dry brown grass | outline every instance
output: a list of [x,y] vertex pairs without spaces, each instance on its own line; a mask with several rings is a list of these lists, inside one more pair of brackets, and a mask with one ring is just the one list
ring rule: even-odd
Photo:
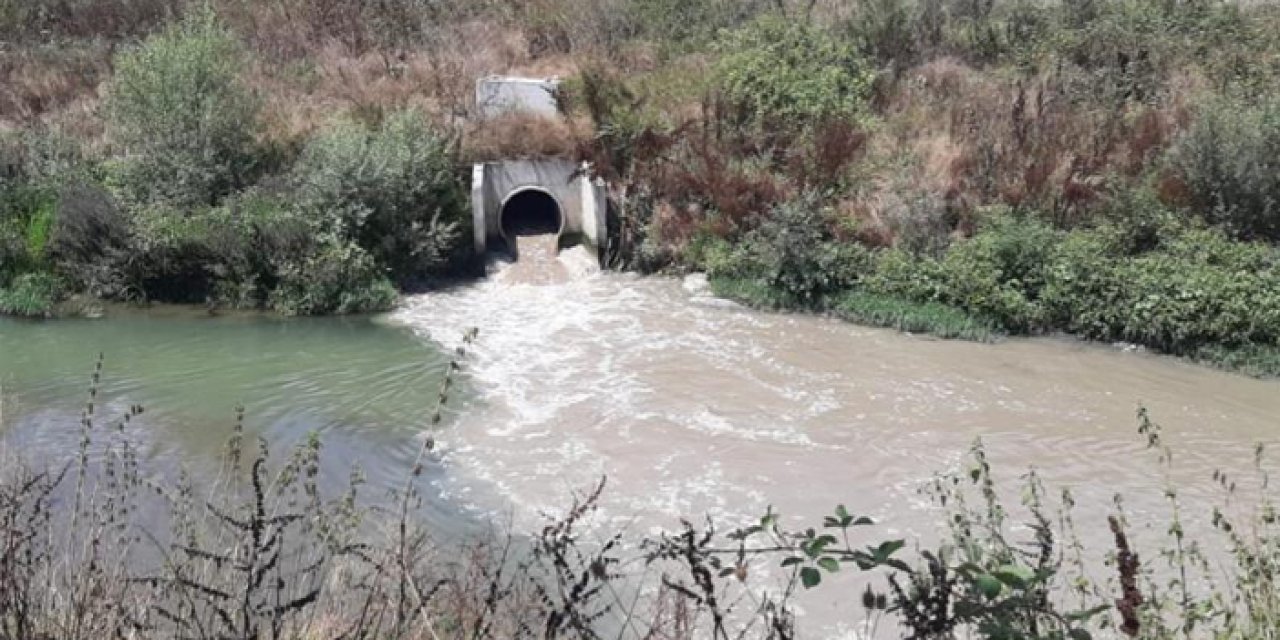
[[981,204],[999,204],[1032,207],[1048,213],[1057,223],[1069,225],[1088,217],[1101,198],[1107,176],[1120,175],[1136,178],[1152,167],[1188,118],[1178,91],[1170,99],[1145,106],[1127,102],[1106,108],[1105,102],[1073,99],[1084,91],[1087,78],[1050,72],[1022,80],[982,73],[953,58],[942,57],[904,73],[886,100],[884,132],[872,145],[881,159],[907,152],[910,162],[882,163],[892,172],[905,172],[906,177],[888,182],[914,184],[943,201],[955,227],[963,232],[968,214]]
[[591,136],[590,124],[578,119],[519,114],[509,114],[481,121],[472,121],[466,128],[462,143],[462,159],[467,162],[476,162],[510,158],[546,158],[550,157],[575,158],[581,145]]
[[22,49],[0,55],[0,96],[0,122],[16,125],[28,125],[39,121],[48,114],[67,107],[81,100],[93,97],[99,85],[110,73],[108,50],[104,47],[91,46],[82,48],[60,49],[42,48]]

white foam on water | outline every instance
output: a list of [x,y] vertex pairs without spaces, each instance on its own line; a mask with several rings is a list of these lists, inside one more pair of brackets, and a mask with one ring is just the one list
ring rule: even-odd
[[[1133,410],[1140,401],[1163,421],[1167,441],[1193,440],[1198,455],[1178,471],[1199,485],[1215,464],[1226,465],[1249,451],[1254,440],[1270,438],[1280,401],[1273,385],[1156,358],[1054,341],[1012,341],[997,345],[927,340],[810,317],[759,313],[715,301],[704,278],[663,279],[599,271],[587,252],[572,250],[552,256],[556,278],[510,276],[521,264],[495,264],[493,277],[465,287],[410,298],[393,319],[450,348],[472,326],[481,331],[464,368],[476,400],[439,437],[447,469],[441,490],[479,509],[514,516],[516,528],[533,528],[608,475],[596,525],[606,531],[675,529],[681,519],[712,515],[724,530],[751,523],[771,504],[783,511],[787,523],[813,526],[838,503],[884,522],[866,533],[868,543],[892,535],[931,536],[938,519],[918,490],[934,473],[956,467],[975,436],[986,439],[989,456],[1012,490],[1025,467],[1035,464],[1051,486],[1070,485],[1081,508],[1081,530],[1102,532],[1113,492],[1124,490],[1131,520],[1165,509],[1159,469],[1143,461],[1134,430]],[[810,621],[834,635],[839,611],[806,599]],[[1183,495],[1191,502],[1206,496],[1191,490]]]

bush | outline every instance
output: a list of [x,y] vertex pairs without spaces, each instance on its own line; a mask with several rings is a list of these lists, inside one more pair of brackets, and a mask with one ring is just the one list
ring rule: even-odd
[[395,288],[377,267],[374,260],[359,245],[328,243],[312,255],[298,262],[281,265],[279,286],[271,293],[270,307],[286,315],[314,315],[330,313],[347,314],[389,310],[394,305],[397,295]]
[[831,236],[826,218],[817,198],[811,195],[778,205],[757,228],[747,233],[740,245],[731,250],[720,249],[712,251],[708,261],[710,277],[755,281],[760,286],[778,293],[786,303],[779,306],[815,307],[821,305],[827,296],[849,288],[871,267],[870,253],[860,245],[838,242]]
[[663,43],[669,43],[674,49],[695,48],[714,38],[718,30],[737,27],[765,10],[768,5],[763,0],[633,0],[627,4],[627,14],[638,35]]
[[108,130],[125,155],[114,166],[114,182],[128,200],[141,203],[163,202],[174,207],[208,206],[216,204],[220,198],[247,183],[254,164],[253,143],[259,103],[237,79],[245,59],[237,40],[208,10],[193,14],[181,23],[147,39],[141,47],[118,55],[108,93]]
[[57,202],[56,197],[50,190],[26,183],[0,186],[0,286],[4,285],[8,280],[20,274],[47,268],[47,250]]
[[1219,230],[1185,229],[1166,232],[1158,248],[1130,259],[1113,257],[1105,235],[1095,232],[1076,232],[1058,250],[1045,291],[1045,301],[1066,329],[1094,339],[1131,341],[1172,353],[1193,355],[1207,346],[1234,347],[1280,344],[1280,253],[1270,246],[1233,241]]
[[722,97],[739,122],[775,131],[789,131],[830,119],[852,119],[862,114],[869,98],[873,72],[852,46],[802,21],[790,21],[777,16],[764,16],[745,28],[727,34],[718,45],[723,56],[716,65],[714,72]]
[[957,243],[941,262],[944,285],[943,301],[984,317],[990,317],[1008,330],[1020,333],[1034,332],[1047,328],[1047,310],[1038,298],[1045,283],[1045,268],[1058,241],[1058,233],[1044,224],[1031,218],[1016,218],[998,214],[987,222],[986,227],[969,240]]
[[120,297],[123,285],[113,264],[126,260],[129,240],[129,223],[108,193],[99,187],[90,183],[72,182],[59,189],[56,212],[48,245],[49,257],[56,271],[66,279],[69,285],[98,297]]
[[1193,125],[1177,143],[1173,151],[1173,164],[1186,180],[1195,205],[1209,222],[1223,225],[1242,238],[1280,240],[1280,126],[1280,105],[1273,97],[1255,105],[1228,99],[1215,100],[1203,107]]
[[1044,224],[1029,218],[1017,218],[996,211],[977,235],[952,246],[941,260],[900,251],[889,251],[880,255],[874,273],[864,281],[869,291],[882,295],[896,296],[917,302],[936,302],[962,309],[977,316],[993,320],[1004,330],[1020,333],[1032,332],[1048,328],[1047,308],[1038,300],[1045,281],[1044,271],[1058,241],[1057,233]]
[[440,272],[448,261],[464,254],[469,244],[465,240],[470,218],[464,206],[464,197],[453,169],[449,140],[426,125],[421,114],[413,110],[393,114],[375,131],[351,122],[341,123],[312,141],[305,149],[293,172],[299,210],[311,219],[319,233],[355,243],[379,264],[389,268],[392,277],[404,285]]
[[54,306],[62,297],[62,286],[56,276],[45,272],[34,272],[21,275],[13,280],[8,288],[0,288],[0,313],[28,317],[47,317],[52,315]]
[[300,216],[272,195],[250,190],[219,207],[180,214],[162,207],[153,207],[136,212],[127,254],[120,257],[118,267],[126,284],[119,297],[139,295],[148,299],[168,302],[213,303],[235,307],[261,307],[281,279],[282,265],[296,265],[314,253],[319,241],[312,236],[312,229]]

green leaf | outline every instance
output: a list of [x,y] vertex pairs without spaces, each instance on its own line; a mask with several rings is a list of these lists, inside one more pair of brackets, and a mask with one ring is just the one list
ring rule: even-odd
[[812,588],[818,585],[821,581],[821,574],[815,567],[804,567],[800,573],[802,583],[805,588]]
[[888,560],[891,555],[905,546],[905,540],[898,539],[883,542],[874,550],[873,554],[876,560],[882,563]]
[[1108,611],[1111,607],[1110,605],[1100,605],[1089,609],[1080,611],[1072,612],[1065,615],[1065,618],[1069,621],[1075,622],[1087,620],[1098,614]]
[[824,557],[817,560],[817,564],[829,572],[834,573],[839,570],[839,563],[835,558],[827,556],[829,557]]
[[989,574],[984,573],[976,576],[975,583],[979,590],[989,599],[993,599],[999,595],[1003,588],[1002,583],[993,576]]
[[1015,588],[1024,588],[1035,580],[1035,573],[1031,568],[1020,565],[1004,565],[993,571],[993,575],[1003,583]]
[[784,567],[792,566],[803,562],[803,559],[797,556],[793,556],[785,559],[781,562],[781,566]]

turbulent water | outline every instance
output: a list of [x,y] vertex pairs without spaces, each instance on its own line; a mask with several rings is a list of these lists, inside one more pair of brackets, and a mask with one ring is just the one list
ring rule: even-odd
[[[917,491],[934,473],[957,468],[975,437],[984,439],[999,480],[1015,488],[1020,475],[1033,465],[1051,486],[1074,490],[1084,540],[1100,552],[1110,544],[1102,518],[1113,510],[1113,494],[1124,492],[1126,512],[1141,537],[1159,539],[1167,523],[1162,471],[1136,431],[1135,410],[1145,405],[1175,451],[1173,480],[1182,485],[1193,536],[1208,533],[1206,503],[1217,497],[1210,473],[1219,468],[1244,473],[1256,442],[1276,442],[1280,386],[1131,350],[1056,339],[1010,340],[994,345],[935,340],[806,316],[754,312],[713,297],[698,277],[676,280],[597,271],[582,248],[556,253],[552,238],[520,238],[519,262],[501,263],[481,282],[411,298],[386,320],[280,320],[257,317],[206,317],[193,313],[112,313],[106,320],[33,323],[0,320],[0,429],[4,442],[34,456],[74,451],[78,414],[95,354],[107,352],[103,413],[142,401],[149,409],[138,429],[156,460],[199,464],[216,456],[233,421],[233,406],[245,404],[250,433],[288,442],[319,429],[331,460],[360,463],[375,484],[400,478],[429,419],[445,357],[469,327],[481,330],[439,439],[443,457],[431,480],[439,490],[430,517],[445,523],[465,514],[491,514],[528,529],[607,476],[597,531],[624,529],[637,537],[709,513],[725,527],[742,525],[774,504],[791,524],[812,523],[839,502],[880,522],[864,538],[935,536],[940,517]],[[850,595],[839,588],[817,591],[801,601],[807,625],[826,636],[836,628],[834,602]]]
[[[696,276],[681,281],[602,272],[532,282],[501,270],[496,277],[463,289],[413,298],[394,319],[445,345],[471,326],[480,328],[480,340],[467,366],[477,403],[445,431],[448,473],[443,488],[457,499],[513,510],[518,522],[535,523],[540,513],[563,510],[570,497],[607,476],[602,529],[646,533],[707,512],[731,527],[746,524],[772,504],[799,523],[815,524],[839,502],[882,523],[870,539],[900,535],[930,539],[942,522],[918,490],[936,472],[955,469],[975,438],[982,437],[999,479],[1015,489],[1021,475],[1034,466],[1052,489],[1068,487],[1075,493],[1083,539],[1101,554],[1111,544],[1103,519],[1118,491],[1140,537],[1157,540],[1168,523],[1163,472],[1137,432],[1136,410],[1143,405],[1164,428],[1165,441],[1175,449],[1174,481],[1182,485],[1193,533],[1208,535],[1208,510],[1195,508],[1219,497],[1210,478],[1215,468],[1244,473],[1256,443],[1277,441],[1280,386],[1137,351],[1056,339],[1012,340],[993,345],[930,339],[808,316],[757,313],[712,297]],[[838,588],[801,601],[819,621],[833,620],[832,602],[849,594]]]

